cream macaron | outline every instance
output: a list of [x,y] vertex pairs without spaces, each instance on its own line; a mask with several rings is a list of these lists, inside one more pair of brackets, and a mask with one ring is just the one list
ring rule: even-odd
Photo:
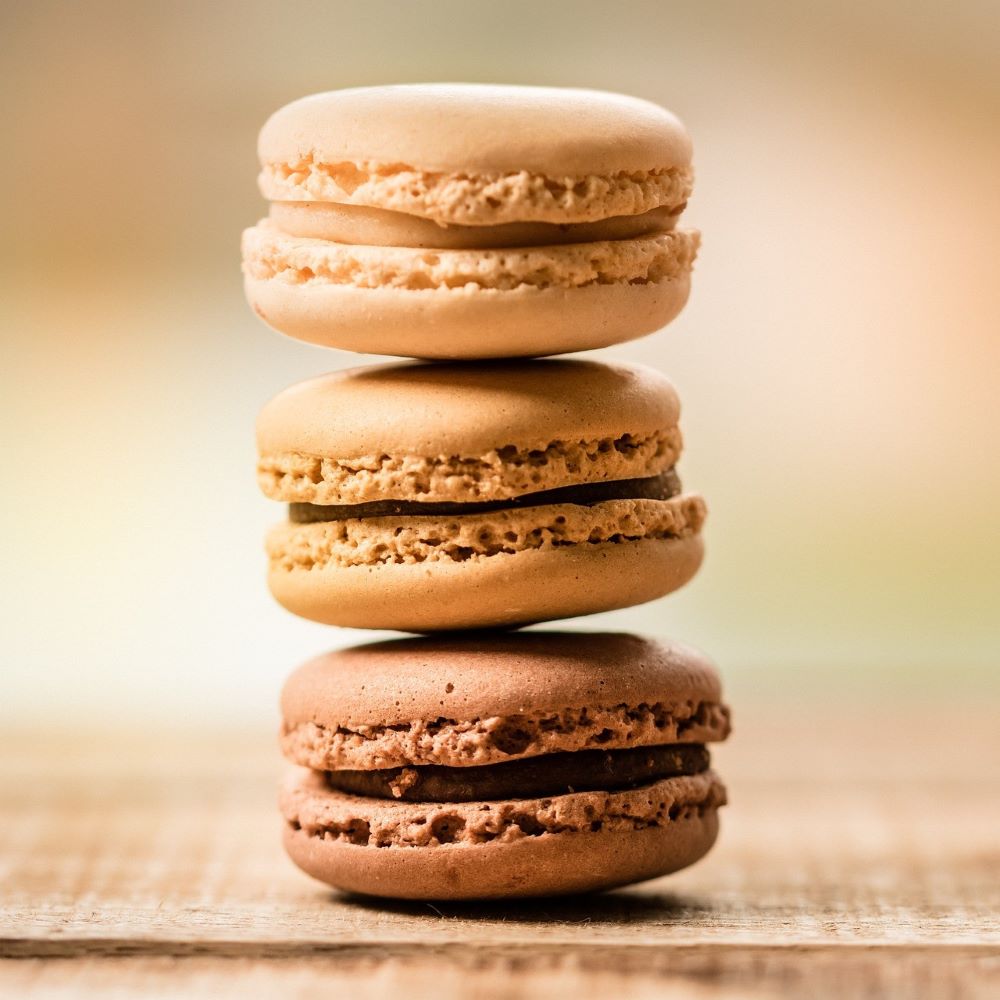
[[575,360],[547,360],[530,362],[402,363],[336,372],[290,387],[264,407],[257,424],[259,482],[267,497],[290,504],[289,519],[269,532],[269,587],[281,604],[303,617],[335,625],[420,632],[453,629],[514,626],[632,606],[664,595],[690,580],[701,562],[704,503],[699,495],[683,492],[674,467],[681,450],[678,398],[668,379],[648,367]]
[[672,320],[686,302],[699,234],[674,227],[692,189],[691,142],[680,121],[667,110],[639,98],[589,90],[485,85],[424,84],[347,89],[300,99],[275,112],[259,134],[260,190],[271,203],[270,216],[243,234],[243,263],[247,296],[258,315],[273,328],[301,340],[351,351],[433,359],[539,356],[602,347],[650,333]]
[[706,743],[725,739],[731,726],[714,667],[692,648],[619,634],[521,632],[395,640],[324,654],[301,667],[287,680],[282,697],[282,749],[296,766],[280,793],[286,846],[293,860],[310,875],[342,889],[382,896],[423,899],[503,898],[593,891],[663,875],[693,863],[707,852],[716,838],[725,789],[711,768]]

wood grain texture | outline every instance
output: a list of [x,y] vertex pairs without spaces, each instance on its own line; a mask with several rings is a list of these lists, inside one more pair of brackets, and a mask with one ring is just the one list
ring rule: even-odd
[[0,993],[50,995],[296,995],[347,987],[360,994],[516,996],[542,989],[588,998],[626,989],[634,996],[911,995],[995,996],[1000,994],[1000,745],[991,705],[894,706],[876,714],[851,707],[788,706],[740,712],[734,741],[716,752],[716,765],[731,788],[720,843],[708,858],[687,872],[602,896],[510,904],[388,904],[337,895],[299,875],[281,853],[274,791],[280,767],[270,734],[5,734],[0,765],[0,958]]

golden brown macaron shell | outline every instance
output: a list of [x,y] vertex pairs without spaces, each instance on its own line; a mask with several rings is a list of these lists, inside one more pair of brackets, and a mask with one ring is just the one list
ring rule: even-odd
[[664,376],[643,367],[575,361],[477,365],[393,365],[337,373],[291,387],[266,406],[258,422],[259,480],[266,494],[284,502],[336,508],[375,504],[469,504],[468,513],[455,508],[374,515],[371,507],[359,506],[359,516],[279,525],[269,534],[270,586],[278,600],[300,615],[333,624],[412,631],[515,625],[625,606],[666,594],[690,579],[700,562],[704,501],[693,493],[652,500],[637,487],[635,496],[584,503],[547,501],[498,510],[491,506],[545,491],[659,478],[671,470],[681,447],[677,396]]
[[507,499],[536,491],[580,484],[656,476],[675,466],[681,450],[680,403],[674,387],[662,373],[642,365],[575,360],[548,360],[532,362],[450,363],[396,363],[337,371],[290,386],[265,405],[257,420],[258,480],[265,495],[284,503],[350,504],[389,499],[468,502]]

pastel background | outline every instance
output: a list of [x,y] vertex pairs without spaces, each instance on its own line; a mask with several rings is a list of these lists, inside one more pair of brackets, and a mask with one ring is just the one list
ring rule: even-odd
[[732,693],[851,699],[874,686],[891,698],[933,698],[957,685],[995,698],[1000,634],[1000,59],[1000,6],[993,2],[608,3],[604,2],[252,2],[97,3],[13,2],[0,6],[0,158],[3,499],[3,655],[0,724],[74,726],[273,721],[278,684],[300,659],[365,636],[297,621],[272,602],[264,589],[263,530],[283,512],[256,493],[252,428],[257,408],[290,381],[366,360],[296,344],[263,328],[241,299],[238,233],[265,211],[256,189],[255,133],[271,110],[307,92],[352,85],[435,79],[581,85],[630,92],[669,105],[695,136],[697,184],[686,220],[705,231],[690,307],[668,331],[605,353],[663,368],[681,389],[687,447],[681,474],[710,500],[709,558],[701,575],[683,593],[643,607],[571,624],[671,634],[705,647],[721,663]]

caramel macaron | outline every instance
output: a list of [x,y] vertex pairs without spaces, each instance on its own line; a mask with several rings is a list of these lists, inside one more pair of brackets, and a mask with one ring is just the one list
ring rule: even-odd
[[260,190],[271,203],[269,217],[243,233],[243,265],[247,297],[258,315],[276,330],[308,342],[360,352],[433,359],[539,356],[598,348],[648,334],[674,319],[686,301],[699,234],[675,227],[692,187],[691,144],[683,125],[667,110],[638,98],[590,90],[459,84],[423,84],[348,89],[306,97],[276,111],[259,134]]
[[730,723],[714,667],[691,648],[616,634],[525,632],[396,640],[329,653],[301,666],[283,688],[281,743],[285,756],[296,765],[280,795],[288,854],[306,873],[340,889],[379,896],[420,899],[509,898],[600,890],[667,874],[701,859],[715,841],[726,789],[711,769],[706,743],[726,739]]
[[626,607],[665,595],[691,579],[702,560],[703,499],[683,491],[674,467],[681,450],[678,398],[667,378],[644,366],[573,360],[428,364],[412,362],[335,372],[290,387],[266,405],[257,420],[258,480],[266,496],[289,504],[289,518],[268,535],[269,586],[280,603],[300,616],[334,625],[420,632],[469,628],[509,627]]

